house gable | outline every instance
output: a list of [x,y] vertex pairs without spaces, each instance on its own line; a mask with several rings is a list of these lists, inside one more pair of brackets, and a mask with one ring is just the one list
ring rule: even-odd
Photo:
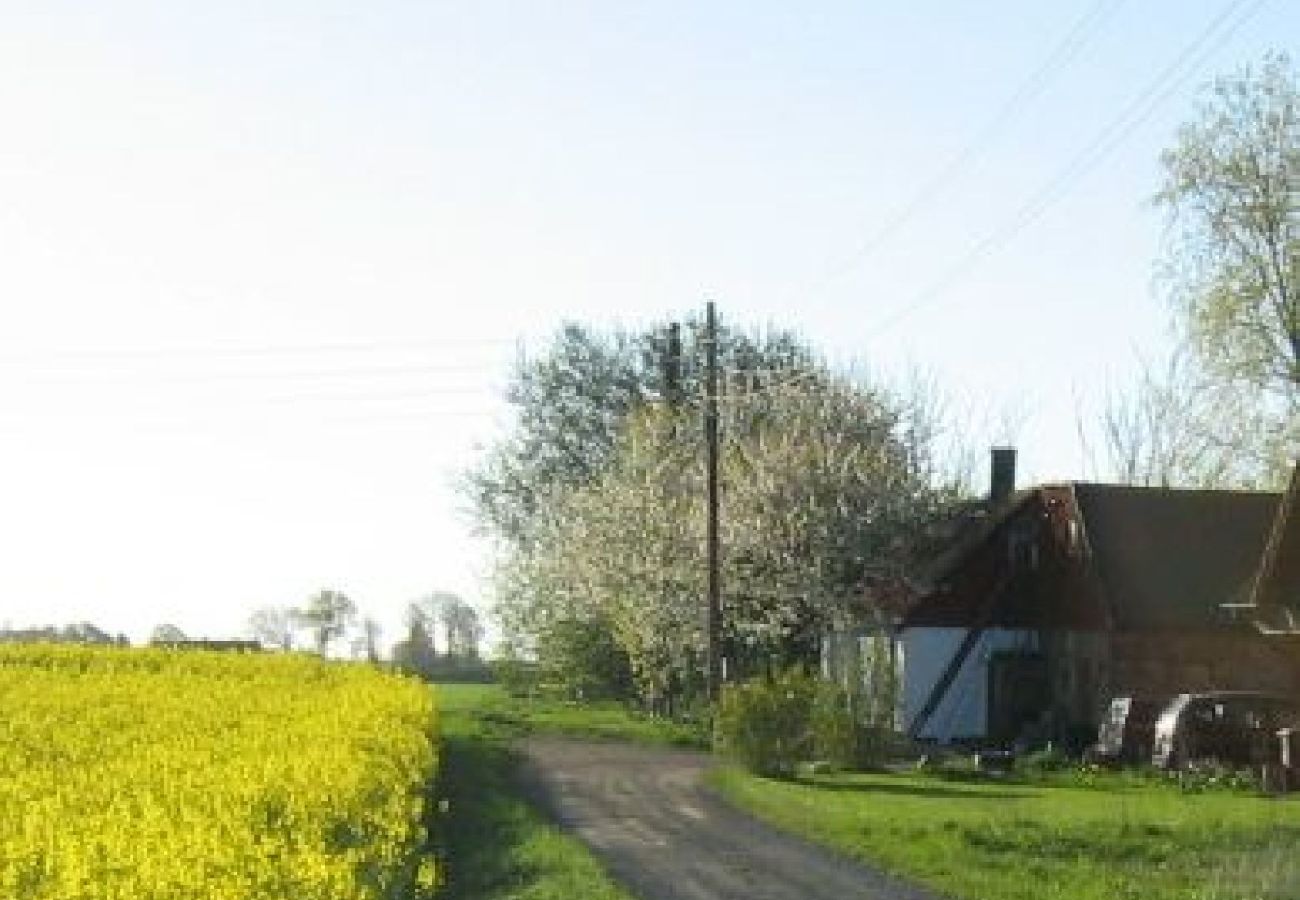
[[1288,490],[1278,504],[1258,570],[1252,582],[1248,606],[1252,608],[1262,630],[1294,632],[1300,631],[1300,463],[1293,470]]
[[932,565],[923,584],[925,590],[904,616],[902,626],[962,627],[981,617],[990,625],[1012,628],[1104,628],[1110,616],[1095,582],[1086,576],[1086,534],[1069,484],[1044,486],[1016,494],[1015,500],[981,523]]

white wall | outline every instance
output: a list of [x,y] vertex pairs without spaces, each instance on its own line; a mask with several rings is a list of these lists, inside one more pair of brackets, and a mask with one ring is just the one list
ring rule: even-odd
[[[1036,633],[1026,630],[989,628],[981,635],[943,699],[919,736],[945,742],[960,738],[981,738],[987,733],[988,677],[988,659],[992,653],[1003,650],[1037,650]],[[967,629],[954,627],[915,627],[906,629],[899,636],[902,673],[903,720],[909,726],[929,697],[931,691],[952,659],[967,633]]]

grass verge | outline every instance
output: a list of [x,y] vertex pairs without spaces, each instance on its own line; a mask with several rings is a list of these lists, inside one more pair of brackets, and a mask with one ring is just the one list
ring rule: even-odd
[[516,776],[519,759],[510,745],[529,729],[525,720],[508,715],[509,704],[498,687],[479,685],[439,685],[438,694],[443,743],[441,795],[448,803],[440,838],[445,857],[442,868],[447,878],[443,896],[451,900],[587,900],[632,900],[604,871],[583,845],[551,824],[523,795]]
[[701,726],[648,716],[631,710],[625,705],[614,702],[576,702],[542,699],[512,697],[495,686],[488,686],[478,694],[481,713],[486,721],[521,734],[546,733],[604,740],[620,740],[660,745],[704,749],[708,747],[707,731]]
[[796,832],[896,874],[968,900],[1294,900],[1300,897],[1300,799],[1277,800],[1226,792],[1187,794],[1172,785],[1135,784],[1104,776],[1089,784],[1046,784],[955,781],[928,774],[812,775],[789,781],[762,779],[731,768],[713,773],[713,784],[734,803],[783,829]]

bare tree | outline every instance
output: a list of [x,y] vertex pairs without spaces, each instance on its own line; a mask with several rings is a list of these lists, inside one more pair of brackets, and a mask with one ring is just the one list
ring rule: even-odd
[[357,610],[354,602],[339,590],[322,589],[311,596],[305,608],[297,612],[297,619],[312,631],[316,645],[317,652],[324,656],[332,642],[343,635],[354,620]]
[[287,651],[294,649],[295,632],[299,626],[296,612],[290,608],[269,606],[263,606],[253,611],[248,620],[248,629],[250,634],[264,645]]
[[1143,362],[1136,385],[1126,391],[1109,392],[1100,425],[1108,477],[1121,483],[1149,486],[1215,489],[1276,487],[1285,474],[1290,434],[1287,417],[1277,415],[1269,406],[1269,399],[1247,384],[1221,381],[1205,374],[1186,349],[1175,351],[1160,369]]

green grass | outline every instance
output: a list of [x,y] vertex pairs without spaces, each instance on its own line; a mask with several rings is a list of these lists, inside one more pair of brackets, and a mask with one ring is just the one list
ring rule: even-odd
[[509,712],[511,704],[498,687],[489,685],[441,685],[437,686],[443,741],[441,795],[448,803],[440,835],[447,881],[444,896],[449,900],[586,900],[632,900],[622,889],[613,883],[583,845],[554,826],[526,799],[515,776],[519,760],[511,744],[533,726]]
[[706,748],[708,744],[706,733],[701,727],[640,714],[619,703],[611,702],[581,703],[542,699],[527,699],[511,697],[498,690],[482,695],[482,708],[484,717],[500,726],[516,730],[520,733],[547,733],[605,740],[621,740],[669,746]]
[[[1089,785],[1065,775],[1001,782],[920,773],[810,776],[792,781],[763,780],[730,768],[714,773],[713,784],[732,801],[783,828],[840,849],[867,862],[965,900],[1292,900],[1300,899],[1300,798],[1273,800],[1229,792],[1184,793],[1175,786],[1101,774]],[[451,802],[443,831],[449,900],[486,900],[490,898],[628,900],[580,843],[557,830],[524,797],[514,776],[518,760],[511,746],[527,734],[544,732],[675,745],[702,745],[702,734],[696,729],[639,716],[613,704],[584,705],[512,699],[494,685],[445,685],[438,688],[444,735],[443,794]]]
[[1091,784],[960,781],[929,774],[820,775],[785,781],[761,779],[730,768],[713,774],[713,784],[734,803],[775,824],[910,879],[968,900],[1255,900],[1295,900],[1300,897],[1300,799],[1275,800],[1228,792],[1184,793],[1175,786],[1135,782],[1101,775]]

